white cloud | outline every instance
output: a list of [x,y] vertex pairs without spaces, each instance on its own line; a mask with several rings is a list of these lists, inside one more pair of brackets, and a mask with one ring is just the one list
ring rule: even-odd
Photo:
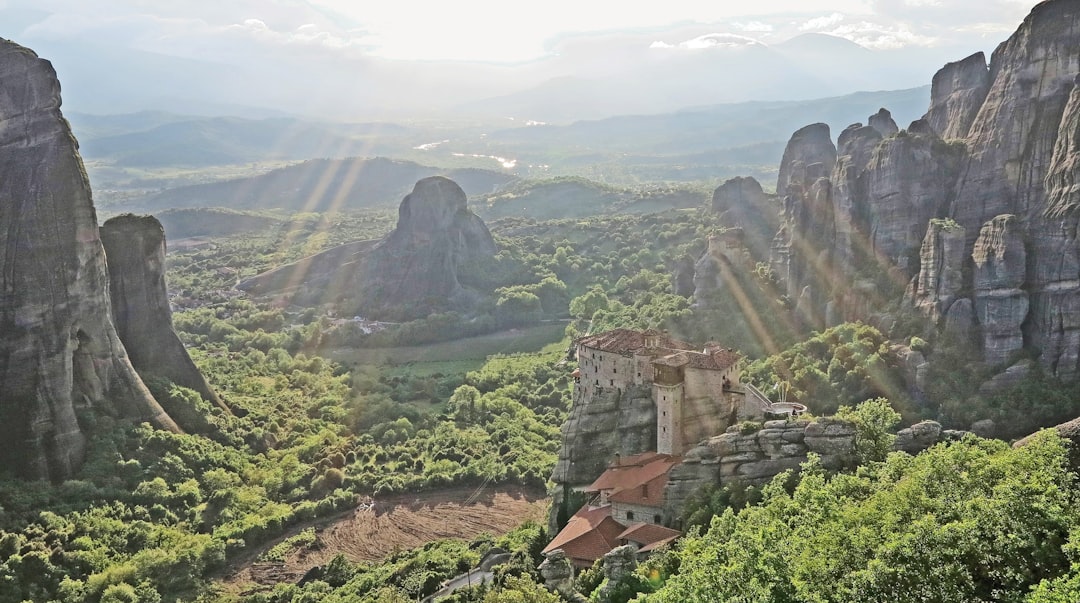
[[845,15],[838,13],[832,13],[831,15],[814,18],[807,21],[797,28],[801,31],[819,31],[824,29],[828,29],[835,26],[844,21]]
[[915,33],[904,27],[888,27],[864,21],[857,23],[844,25],[822,32],[847,39],[864,47],[877,50],[892,50],[910,46],[933,46],[937,41],[935,37]]
[[673,44],[663,41],[655,41],[650,44],[650,48],[667,49],[678,48],[692,50],[699,50],[713,48],[736,48],[761,44],[755,38],[729,33],[710,33]]
[[731,25],[736,28],[742,31],[753,32],[771,32],[775,29],[773,25],[760,21],[752,21],[748,22],[736,22]]

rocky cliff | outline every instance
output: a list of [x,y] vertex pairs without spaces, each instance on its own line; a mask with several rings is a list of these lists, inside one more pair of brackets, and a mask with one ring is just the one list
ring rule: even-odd
[[[100,235],[108,265],[112,313],[116,329],[134,367],[142,378],[163,377],[178,385],[195,390],[206,400],[225,410],[224,405],[197,368],[173,328],[165,278],[165,232],[160,222],[152,216],[138,216],[127,214],[110,219],[101,226]],[[168,413],[186,430],[197,431],[203,422],[201,416],[190,416],[190,409],[168,409]]]
[[83,459],[86,437],[76,415],[83,408],[149,421],[160,428],[179,429],[153,398],[136,373],[112,323],[108,275],[88,181],[70,129],[60,110],[60,87],[51,65],[28,49],[0,39],[0,201],[0,334],[0,440],[0,465],[28,478],[62,479],[71,476]]
[[558,484],[571,486],[588,485],[602,473],[617,453],[626,456],[656,450],[656,407],[648,387],[630,387],[625,390],[605,389],[587,399],[587,404],[581,396],[575,399],[570,414],[562,429],[562,446],[551,480]]
[[462,308],[467,307],[474,301],[475,294],[466,286],[469,277],[477,275],[480,265],[496,254],[497,248],[491,235],[483,221],[469,210],[465,193],[455,182],[437,175],[418,181],[410,194],[406,196],[399,207],[399,217],[396,229],[373,250],[360,282],[361,306],[366,314],[382,314],[399,309],[412,309],[413,317],[427,314],[424,308],[431,304]]
[[[817,454],[823,467],[830,469],[842,469],[856,462],[856,427],[851,423],[833,417],[814,420],[774,420],[764,422],[761,429],[743,432],[740,425],[731,426],[725,433],[710,438],[687,452],[682,463],[671,470],[665,492],[665,509],[668,516],[679,517],[686,501],[696,490],[710,484],[728,485],[736,482],[761,486],[785,471],[797,471],[811,453]],[[915,454],[939,442],[959,440],[965,432],[943,430],[939,422],[923,421],[898,432],[893,449]]]
[[436,311],[469,310],[482,296],[485,267],[498,250],[483,221],[468,209],[466,195],[458,185],[445,177],[435,176],[421,179],[399,205],[399,216],[396,228],[382,240],[346,244],[244,281],[238,287],[254,294],[282,296],[300,304],[339,303],[347,310],[367,317],[404,320],[422,317]]
[[[773,247],[772,264],[789,294],[813,325],[828,325],[839,320],[876,320],[895,309],[900,290],[907,287],[907,301],[922,310],[938,330],[950,325],[979,339],[984,363],[1003,371],[1019,356],[1030,355],[1048,372],[1062,378],[1080,377],[1080,244],[1077,240],[1080,154],[1075,141],[1080,140],[1080,4],[1067,0],[1051,0],[1037,5],[1012,37],[995,49],[988,68],[981,53],[945,66],[934,78],[931,105],[925,117],[894,133],[882,112],[870,117],[870,126],[852,125],[839,136],[837,156],[826,177],[810,183],[805,157],[828,158],[820,124],[795,132],[784,157],[777,186],[788,212]],[[867,283],[876,297],[846,295]]]
[[768,257],[772,237],[780,226],[780,218],[781,206],[776,196],[766,194],[757,180],[751,177],[738,177],[727,180],[714,190],[711,203],[713,211],[723,215],[722,222],[725,226],[739,228],[743,233],[743,243],[752,257],[759,261],[764,260]]

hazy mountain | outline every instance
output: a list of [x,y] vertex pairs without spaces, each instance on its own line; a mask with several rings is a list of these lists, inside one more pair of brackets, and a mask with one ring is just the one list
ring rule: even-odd
[[[73,128],[80,135],[82,155],[88,159],[110,159],[128,166],[204,166],[266,160],[303,159],[318,157],[343,157],[386,152],[386,148],[380,148],[381,141],[405,133],[406,127],[390,124],[323,124],[290,118],[276,118],[256,120],[231,117],[199,118],[181,118],[161,113],[139,113],[126,120],[121,116],[101,117],[81,116],[73,122]],[[126,127],[134,131],[94,137],[93,132],[104,134],[111,130],[120,131]],[[83,126],[89,135],[84,136]]]
[[517,179],[512,175],[488,170],[470,169],[456,169],[446,170],[410,162],[379,158],[367,159],[353,158],[349,159],[317,159],[282,168],[257,176],[175,188],[130,200],[117,209],[129,211],[156,211],[170,208],[221,207],[231,209],[258,209],[281,208],[296,211],[322,212],[353,209],[399,203],[419,179],[435,175],[445,175],[455,180],[470,195],[488,193]]
[[939,65],[928,61],[911,61],[906,54],[871,51],[845,39],[822,34],[805,34],[780,44],[770,46],[734,36],[722,38],[723,42],[705,39],[696,43],[715,46],[695,50],[654,48],[641,55],[634,69],[589,78],[577,77],[555,78],[529,89],[480,101],[461,107],[462,111],[478,114],[497,114],[550,122],[563,122],[625,114],[670,112],[691,106],[750,101],[772,101],[817,98],[845,94],[856,90],[895,89],[898,82],[916,81],[929,75]]

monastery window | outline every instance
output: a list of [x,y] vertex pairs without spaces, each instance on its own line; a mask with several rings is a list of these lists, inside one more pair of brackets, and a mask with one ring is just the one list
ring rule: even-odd
[[638,372],[637,375],[638,379],[639,378],[642,376],[641,372]]
[[666,426],[662,427],[663,434],[664,433],[666,433],[667,429],[666,431]]
[[599,380],[597,380],[599,379],[595,380],[595,385],[598,386],[599,386]]
[[658,514],[653,516],[654,523],[658,525],[662,523],[662,519],[661,515]]
[[617,367],[616,367],[614,368],[613,369],[613,373],[617,373]]
[[665,401],[666,401],[666,395],[662,397],[664,402]]
[[610,380],[610,385],[613,386],[614,386],[614,380],[612,380],[614,379]]
[[666,417],[666,411],[663,411],[662,414],[663,417]]
[[634,513],[631,511],[627,511],[626,514],[626,520],[629,521],[633,521],[634,519]]

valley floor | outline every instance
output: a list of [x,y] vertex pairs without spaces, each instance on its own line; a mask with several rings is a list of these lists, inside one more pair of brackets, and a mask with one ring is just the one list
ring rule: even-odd
[[[317,541],[313,547],[291,553],[283,563],[264,563],[253,560],[277,541],[268,543],[228,576],[224,582],[230,591],[250,593],[283,582],[298,582],[310,568],[327,563],[338,554],[343,554],[352,561],[378,561],[396,552],[418,547],[433,540],[449,538],[469,539],[481,534],[501,535],[529,520],[544,523],[550,500],[543,492],[515,487],[489,487],[482,490],[471,488],[458,488],[429,492],[378,497],[371,506],[361,504],[353,510],[317,525]],[[283,539],[307,526],[299,526],[281,538]]]

